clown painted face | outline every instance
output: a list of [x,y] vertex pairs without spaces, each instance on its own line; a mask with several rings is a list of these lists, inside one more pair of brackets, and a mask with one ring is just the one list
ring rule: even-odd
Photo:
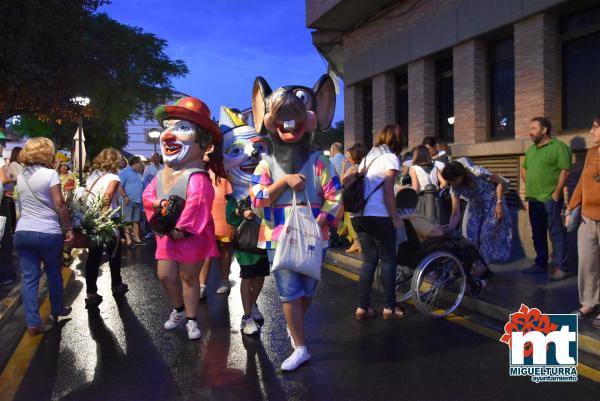
[[262,155],[268,153],[268,149],[264,139],[259,136],[254,129],[248,126],[242,126],[225,133],[223,147],[223,162],[228,178],[232,185],[234,190],[234,195],[239,199],[248,195],[248,190],[254,171],[260,160]]
[[163,121],[164,129],[160,136],[160,144],[161,150],[165,164],[172,166],[182,165],[187,161],[193,158],[200,158],[201,151],[196,141],[197,128],[195,124],[184,120],[171,119]]

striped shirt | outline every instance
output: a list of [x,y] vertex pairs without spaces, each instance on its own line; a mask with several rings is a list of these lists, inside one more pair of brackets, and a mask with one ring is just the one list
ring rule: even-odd
[[[258,247],[268,249],[276,249],[278,239],[285,223],[291,211],[291,205],[277,205],[273,207],[267,188],[274,182],[271,177],[270,166],[266,160],[261,160],[254,172],[250,192],[253,210],[263,221],[260,229]],[[341,215],[341,182],[333,166],[325,155],[321,155],[315,160],[314,171],[316,180],[320,185],[317,191],[321,198],[321,203],[311,203],[312,214],[316,219],[324,219],[329,223],[322,227],[322,238],[327,244],[329,235],[328,226],[336,227]]]

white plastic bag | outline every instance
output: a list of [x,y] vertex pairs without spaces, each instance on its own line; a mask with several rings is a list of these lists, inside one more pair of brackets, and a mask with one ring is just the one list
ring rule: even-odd
[[0,241],[2,240],[4,233],[7,219],[8,218],[4,216],[0,216]]
[[308,207],[304,208],[297,208],[296,195],[294,190],[292,209],[290,214],[284,225],[282,232],[277,242],[277,246],[272,266],[271,271],[286,269],[312,277],[319,281],[321,277],[322,253],[322,241],[321,230],[312,214],[310,202],[306,196]]

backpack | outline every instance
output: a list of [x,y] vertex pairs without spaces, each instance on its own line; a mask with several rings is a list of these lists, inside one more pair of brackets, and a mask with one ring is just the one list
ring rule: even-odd
[[380,155],[376,156],[367,167],[366,163],[361,171],[354,174],[355,180],[349,185],[344,187],[342,191],[342,199],[345,211],[352,213],[360,213],[362,214],[371,195],[383,186],[384,181],[381,182],[366,198],[364,194],[365,188],[365,178],[369,168]]

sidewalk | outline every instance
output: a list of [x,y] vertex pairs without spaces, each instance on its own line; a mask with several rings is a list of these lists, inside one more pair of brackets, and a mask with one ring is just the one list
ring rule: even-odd
[[[516,312],[521,304],[539,308],[542,312],[555,314],[570,313],[579,307],[577,281],[577,277],[573,276],[558,282],[549,281],[546,275],[531,275],[521,273],[522,269],[531,265],[534,261],[527,259],[521,259],[513,263],[502,265],[494,265],[490,267],[495,274],[481,294],[476,297],[465,296],[461,305],[456,313],[476,321],[485,318],[493,320],[492,325],[496,328],[502,330],[503,325],[508,321],[510,314]],[[579,346],[582,351],[600,358],[600,330],[591,327],[591,319],[579,319]],[[325,263],[335,266],[350,273],[359,274],[361,263],[361,254],[346,254],[343,249],[330,249],[327,254]],[[489,320],[478,322],[487,326],[491,325]]]

